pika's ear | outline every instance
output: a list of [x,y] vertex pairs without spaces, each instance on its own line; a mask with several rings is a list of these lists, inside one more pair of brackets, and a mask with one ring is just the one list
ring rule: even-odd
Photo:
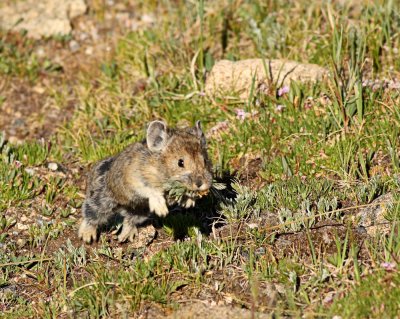
[[149,125],[147,129],[147,136],[146,140],[148,148],[152,151],[158,152],[163,150],[165,147],[167,143],[168,134],[167,133],[167,128],[166,123],[165,123],[161,121],[154,121],[149,124]]
[[204,146],[206,146],[206,139],[201,127],[201,123],[199,119],[195,124],[195,130],[196,134],[201,141],[201,145]]

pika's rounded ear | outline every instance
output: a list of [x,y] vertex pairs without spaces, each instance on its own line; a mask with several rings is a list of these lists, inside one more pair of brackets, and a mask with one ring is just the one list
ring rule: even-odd
[[165,123],[161,121],[151,121],[147,129],[147,135],[146,140],[148,148],[152,151],[158,152],[163,150],[167,144],[167,137],[168,139],[167,128],[166,123]]
[[205,136],[202,130],[201,126],[201,122],[199,119],[197,122],[196,120],[195,127],[196,135],[201,139],[201,143],[204,147],[206,145],[206,141]]

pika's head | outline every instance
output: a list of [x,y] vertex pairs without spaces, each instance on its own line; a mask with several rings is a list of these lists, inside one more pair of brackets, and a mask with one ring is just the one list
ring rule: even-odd
[[197,121],[195,126],[182,129],[174,129],[168,128],[164,122],[158,121],[154,121],[149,124],[147,131],[147,146],[150,151],[157,154],[157,159],[162,175],[166,178],[167,182],[178,182],[191,191],[201,194],[207,193],[212,185],[212,166],[207,153],[207,149],[206,140],[199,121]]

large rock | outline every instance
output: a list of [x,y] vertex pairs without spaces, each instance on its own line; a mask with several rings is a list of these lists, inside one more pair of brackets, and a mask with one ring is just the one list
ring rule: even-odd
[[358,225],[365,228],[367,232],[370,236],[382,235],[387,234],[391,231],[392,223],[384,218],[388,210],[393,203],[393,194],[389,193],[379,197],[372,202],[371,205],[364,208],[359,211],[356,216],[359,220]]
[[29,36],[34,38],[47,37],[55,35],[67,35],[72,31],[71,27],[70,20],[85,13],[87,8],[84,0],[28,0],[24,1],[20,0],[9,6],[6,6],[0,9],[0,28],[8,30],[27,30]]
[[249,59],[234,62],[227,60],[222,60],[215,64],[210,73],[206,81],[205,91],[207,95],[212,96],[238,95],[242,99],[246,99],[249,95],[254,80],[254,88],[257,89],[261,87],[266,91],[272,82],[277,87],[288,86],[292,80],[303,82],[315,82],[324,78],[328,73],[326,69],[314,64],[302,64],[294,61],[280,60]]

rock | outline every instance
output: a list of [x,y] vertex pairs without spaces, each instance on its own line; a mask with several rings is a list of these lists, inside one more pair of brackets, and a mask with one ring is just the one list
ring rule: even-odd
[[13,145],[19,145],[23,144],[23,140],[22,140],[15,136],[9,136],[8,138],[8,142]]
[[386,234],[390,232],[392,226],[391,222],[385,219],[385,216],[389,207],[393,204],[393,194],[389,193],[379,197],[373,201],[371,206],[366,207],[360,210],[356,215],[356,219],[359,219],[358,227],[363,227],[367,231],[368,235],[372,236]]
[[48,169],[52,171],[57,171],[58,169],[58,164],[53,162],[49,162],[51,163],[48,163]]
[[255,229],[259,227],[260,226],[256,223],[251,223],[247,224],[248,228],[253,229]]
[[32,176],[35,175],[36,172],[35,171],[33,168],[25,168],[25,172]]
[[26,239],[20,238],[19,238],[16,243],[19,248],[20,248],[24,247],[27,242]]
[[94,51],[93,47],[89,46],[88,46],[85,51],[85,54],[88,55],[92,55]]
[[85,13],[87,8],[84,0],[65,0],[61,1],[55,0],[43,0],[39,1],[33,0],[22,1],[20,0],[0,9],[0,28],[16,30],[16,31],[27,30],[29,36],[35,38],[47,37],[55,35],[68,35],[72,31],[70,20]]
[[18,289],[16,285],[11,284],[5,284],[0,287],[0,300],[4,301],[7,300],[16,299],[18,296]]
[[279,60],[265,60],[265,67],[262,59],[250,59],[233,62],[228,60],[222,60],[214,65],[206,81],[205,90],[206,94],[210,96],[220,96],[237,94],[242,99],[247,99],[250,93],[254,78],[254,88],[267,91],[271,81],[276,87],[289,86],[292,80],[302,82],[315,82],[323,79],[328,73],[326,69],[314,64],[304,64],[293,61]]
[[136,249],[137,249],[145,247],[149,245],[155,238],[157,233],[156,230],[153,225],[149,225],[138,229],[139,233],[137,237],[136,236],[131,246]]
[[47,91],[46,90],[43,86],[37,85],[33,87],[33,91],[39,94],[43,94]]
[[29,229],[29,226],[25,224],[19,223],[17,223],[16,226],[18,230],[25,230]]
[[69,43],[69,47],[72,53],[77,52],[80,48],[80,46],[78,42],[74,40],[71,40]]
[[36,50],[36,55],[40,57],[42,57],[46,55],[46,53],[44,49],[44,48],[41,47]]

